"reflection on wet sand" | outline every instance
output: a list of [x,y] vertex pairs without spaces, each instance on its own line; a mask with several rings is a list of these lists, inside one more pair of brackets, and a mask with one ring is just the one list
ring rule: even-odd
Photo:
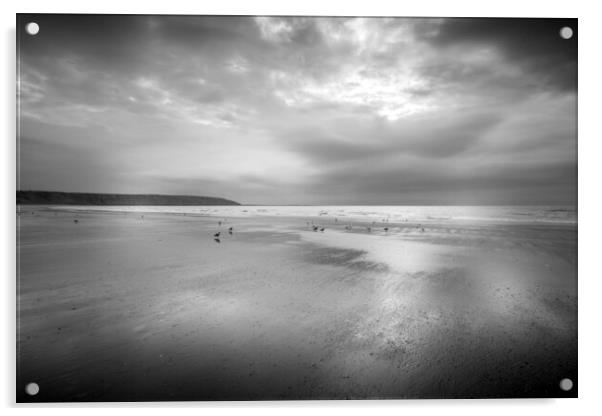
[[259,217],[239,218],[217,225],[215,218],[149,213],[142,219],[137,213],[81,212],[75,225],[73,212],[38,209],[35,215],[20,215],[19,348],[18,387],[34,380],[41,386],[36,397],[25,396],[19,388],[18,399],[26,401],[278,399],[308,398],[537,397],[576,395],[557,391],[561,378],[576,378],[576,227],[569,225],[504,225],[387,223],[387,232],[381,224],[333,222],[322,232],[314,232],[310,223],[321,224],[322,218]]

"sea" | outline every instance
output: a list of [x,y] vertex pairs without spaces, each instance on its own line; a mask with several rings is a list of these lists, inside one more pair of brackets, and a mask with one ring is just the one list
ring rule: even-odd
[[296,217],[302,217],[306,218],[319,216],[334,217],[342,221],[385,222],[397,223],[402,222],[464,222],[533,223],[577,224],[577,211],[575,206],[543,206],[539,205],[501,206],[368,206],[209,206],[87,206],[54,206],[49,208],[72,210],[147,213],[162,213],[185,214],[226,218],[267,216]]

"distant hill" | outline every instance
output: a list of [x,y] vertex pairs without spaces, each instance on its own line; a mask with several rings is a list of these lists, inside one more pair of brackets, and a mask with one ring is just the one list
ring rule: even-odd
[[44,191],[17,191],[16,196],[16,201],[17,205],[114,205],[240,205],[239,203],[222,198],[202,196],[164,195],[146,194],[115,194],[93,193],[79,193]]

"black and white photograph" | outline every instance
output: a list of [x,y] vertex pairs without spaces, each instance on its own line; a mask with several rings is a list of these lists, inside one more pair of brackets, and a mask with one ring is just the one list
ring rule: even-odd
[[16,298],[16,399],[17,403],[538,398],[574,398],[578,397],[577,18],[227,15],[17,14],[16,203]]

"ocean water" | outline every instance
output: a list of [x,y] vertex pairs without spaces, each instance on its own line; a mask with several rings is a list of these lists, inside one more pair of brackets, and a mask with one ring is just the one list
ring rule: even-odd
[[150,213],[164,213],[187,214],[227,218],[232,217],[272,216],[293,217],[323,217],[336,218],[343,221],[389,222],[393,223],[402,222],[469,222],[538,223],[577,224],[577,214],[575,206],[59,206],[54,208],[73,210]]

